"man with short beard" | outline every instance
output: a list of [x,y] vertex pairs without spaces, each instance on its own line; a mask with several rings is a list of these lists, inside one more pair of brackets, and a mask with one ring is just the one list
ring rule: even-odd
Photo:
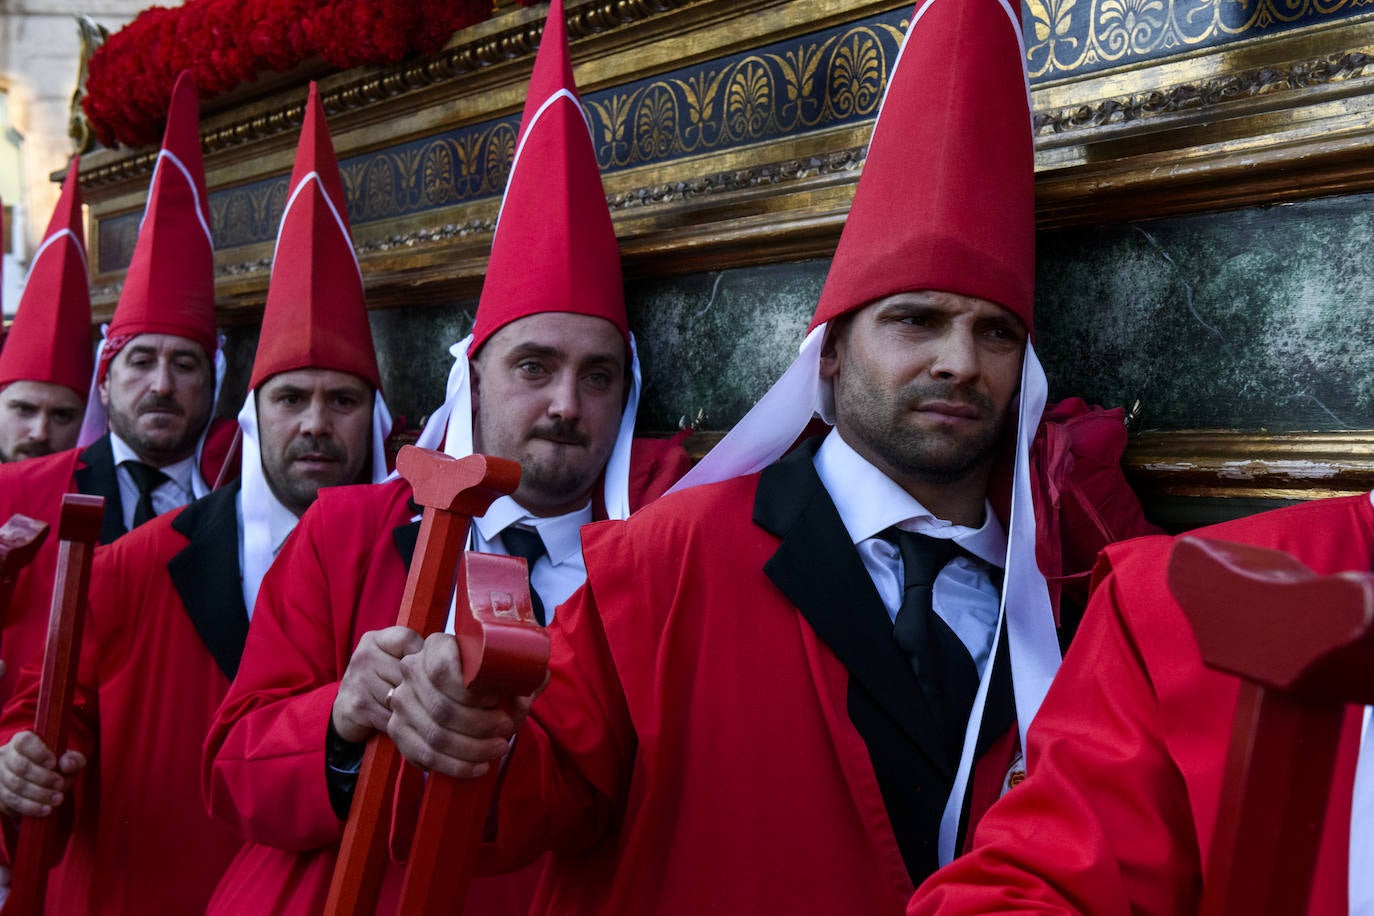
[[[300,516],[325,487],[383,480],[388,471],[383,443],[390,426],[367,317],[363,286],[346,223],[343,191],[317,92],[311,87],[287,208],[283,215],[247,402],[239,416],[245,446],[242,477],[179,511],[167,513],[97,552],[92,575],[91,606],[79,674],[71,749],[60,762],[32,731],[41,667],[33,663],[20,675],[19,689],[0,722],[0,811],[8,816],[49,817],[88,760],[87,792],[78,793],[68,853],[49,879],[48,906],[55,913],[202,913],[219,877],[243,844],[238,836],[208,815],[200,799],[199,768],[204,735],[237,670],[259,583]],[[116,361],[111,390],[120,382]],[[165,406],[155,399],[147,414]]]
[[[462,778],[502,769],[488,865],[499,870],[549,849],[553,855],[532,912],[568,914],[901,914],[915,883],[960,850],[968,830],[1020,767],[1017,747],[1059,660],[1052,596],[1036,559],[1061,547],[1036,533],[1051,506],[1033,504],[1032,439],[1040,422],[1047,387],[1031,344],[1034,256],[1032,136],[1017,7],[1006,0],[925,0],[919,6],[882,107],[850,214],[799,358],[771,391],[668,496],[628,519],[583,530],[588,582],[558,611],[547,690],[513,703],[464,688],[455,639],[439,634],[402,660],[387,730],[404,756],[425,769]],[[816,412],[835,426],[775,464]],[[1121,535],[1149,531],[1130,496]]]
[[[536,613],[544,623],[585,577],[578,530],[596,518],[620,518],[665,490],[687,469],[686,453],[673,441],[632,441],[640,376],[626,314],[618,248],[585,121],[575,97],[559,1],[551,4],[520,132],[519,154],[509,180],[472,334],[456,346],[446,399],[418,440],[458,458],[477,451],[520,462],[520,486],[473,522],[470,549],[525,557]],[[386,725],[388,690],[399,682],[399,658],[421,646],[418,634],[394,625],[420,526],[408,483],[398,480],[380,486],[343,488],[324,493],[309,510],[263,583],[240,668],[206,743],[205,796],[213,813],[250,842],[227,871],[207,909],[212,913],[318,913],[323,906],[366,740]],[[494,916],[526,913],[538,872],[474,885],[469,911]],[[401,868],[390,867],[387,888],[392,890]]]
[[[233,421],[210,422],[217,388],[218,339],[215,329],[213,255],[199,135],[197,91],[188,71],[181,76],[173,93],[163,147],[159,154],[137,243],[112,320],[99,350],[92,390],[76,448],[0,468],[0,521],[17,512],[48,522],[55,528],[63,493],[74,492],[104,497],[106,506],[99,542],[105,545],[154,517],[208,494],[219,477],[234,435]],[[58,543],[53,536],[18,580],[0,643],[11,671],[16,671],[43,649]],[[0,684],[0,702],[11,694],[11,681]]]
[[66,451],[76,445],[91,374],[91,316],[79,179],[79,159],[73,158],[44,238],[31,263],[13,325],[0,356],[0,464]]

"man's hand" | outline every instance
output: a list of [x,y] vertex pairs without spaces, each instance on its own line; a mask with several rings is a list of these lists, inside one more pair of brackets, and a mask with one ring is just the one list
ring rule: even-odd
[[385,731],[389,717],[392,691],[401,681],[401,658],[420,650],[423,644],[421,637],[406,627],[395,626],[364,634],[353,654],[344,673],[331,715],[334,729],[343,740],[353,742],[364,742],[373,731]]
[[509,752],[509,740],[523,722],[534,699],[543,688],[527,697],[517,698],[507,706],[499,695],[470,690],[464,686],[456,640],[451,634],[430,635],[420,652],[401,661],[402,681],[393,694],[387,732],[405,758],[421,768],[459,778],[474,778],[484,775],[494,761],[498,761]]
[[10,742],[0,749],[0,811],[9,816],[43,817],[49,815],[63,801],[64,795],[70,788],[74,776],[86,766],[86,758],[77,751],[67,751],[59,761],[35,733],[27,731],[16,734]]

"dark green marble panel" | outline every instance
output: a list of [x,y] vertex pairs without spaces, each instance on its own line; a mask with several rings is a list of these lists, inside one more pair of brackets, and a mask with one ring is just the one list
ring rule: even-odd
[[1208,428],[1285,431],[1374,428],[1374,309],[1374,270],[1368,254],[1374,237],[1373,196],[1357,196],[1102,228],[1048,233],[1040,237],[1037,318],[1042,353],[1056,396],[1074,393],[1105,404],[1126,404],[1141,399],[1145,427],[1167,429]]

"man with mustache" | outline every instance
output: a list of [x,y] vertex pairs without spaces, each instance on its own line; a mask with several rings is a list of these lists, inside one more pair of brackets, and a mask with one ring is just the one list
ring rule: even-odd
[[[473,525],[470,549],[525,557],[537,616],[546,623],[585,577],[578,530],[596,518],[622,518],[672,485],[686,468],[686,456],[677,441],[633,441],[640,375],[626,313],[618,249],[589,135],[574,90],[559,1],[549,11],[472,334],[456,346],[445,403],[432,417],[418,443],[459,457],[478,452],[519,461],[522,476],[515,494],[498,499]],[[320,495],[264,581],[240,669],[206,742],[205,795],[213,813],[250,841],[222,879],[208,910],[213,913],[319,912],[323,906],[366,740],[387,724],[389,690],[400,682],[399,658],[421,647],[418,634],[394,625],[418,533],[417,513],[408,484],[401,479],[378,487],[345,488]],[[525,914],[539,873],[529,871],[474,886],[469,911],[486,914]],[[389,899],[401,869],[392,865],[385,894]]]
[[10,335],[0,353],[0,464],[66,451],[76,445],[91,373],[91,317],[78,172],[80,160],[73,158],[43,242],[32,261]]
[[86,768],[86,791],[76,793],[75,823],[66,857],[50,879],[47,904],[52,912],[201,913],[216,883],[242,844],[238,836],[208,815],[200,798],[199,767],[204,736],[237,670],[259,583],[300,516],[324,487],[383,480],[388,471],[383,445],[390,428],[358,269],[346,222],[343,191],[317,92],[312,87],[277,247],[248,398],[239,416],[244,448],[242,477],[179,511],[161,516],[97,553],[92,579],[90,619],[83,644],[73,742],[60,764],[32,731],[40,667],[29,665],[0,723],[0,811],[9,816],[48,817],[70,793],[74,775]]
[[[1047,387],[1031,344],[1034,264],[1032,136],[1017,7],[1006,0],[926,0],[918,5],[876,125],[849,216],[801,354],[774,388],[669,495],[627,520],[584,529],[587,584],[558,610],[547,690],[512,704],[464,688],[455,640],[439,633],[402,661],[387,731],[404,755],[424,768],[462,778],[503,766],[497,807],[489,824],[491,868],[506,868],[546,849],[554,853],[532,912],[570,914],[901,914],[916,882],[961,850],[967,831],[1018,770],[1018,746],[1060,658],[1052,596],[1036,556],[1061,547],[1045,535],[1052,504],[1031,500],[1049,470],[1030,459]],[[774,464],[817,412],[835,427]],[[1149,530],[1115,470],[1127,523],[1117,534]]]
[[[164,143],[157,159],[139,235],[116,309],[98,352],[95,376],[76,448],[0,468],[0,521],[18,512],[56,525],[62,494],[76,492],[104,497],[106,509],[99,542],[106,545],[140,524],[209,493],[220,475],[234,435],[233,421],[210,421],[223,364],[215,328],[213,255],[200,143],[196,87],[188,71],[181,76],[172,95]],[[19,578],[0,642],[11,672],[16,672],[43,649],[57,550],[57,538],[49,538],[39,555]],[[0,682],[0,702],[10,697],[13,679]]]

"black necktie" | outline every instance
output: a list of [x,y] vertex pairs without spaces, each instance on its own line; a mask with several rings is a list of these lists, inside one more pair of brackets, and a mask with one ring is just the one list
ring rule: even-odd
[[957,764],[979,682],[979,676],[972,656],[960,638],[933,609],[933,586],[936,578],[945,565],[964,551],[950,539],[940,539],[898,529],[891,529],[883,535],[896,542],[903,560],[904,578],[903,598],[894,623],[894,638],[909,659],[922,689],[942,717],[949,759]]
[[139,497],[136,504],[131,528],[136,528],[156,516],[152,498],[153,491],[162,484],[171,481],[169,477],[157,469],[137,461],[126,461],[123,466],[129,471],[138,490]]
[[[510,526],[503,531],[501,537],[509,555],[524,558],[531,573],[537,560],[548,552],[538,531]],[[540,625],[546,625],[545,610],[541,599],[531,582],[530,591],[531,602],[535,616]]]

